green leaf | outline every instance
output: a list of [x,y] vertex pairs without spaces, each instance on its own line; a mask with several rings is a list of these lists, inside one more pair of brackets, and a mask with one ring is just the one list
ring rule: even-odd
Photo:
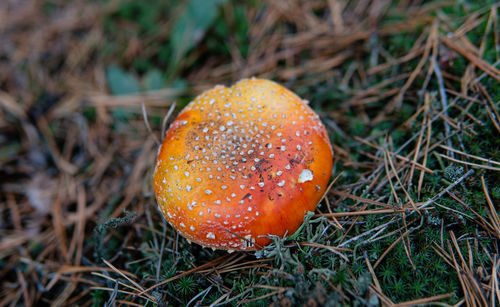
[[159,90],[163,88],[165,83],[165,80],[161,72],[157,69],[153,69],[149,71],[148,71],[145,76],[144,76],[142,81],[143,87],[146,90]]
[[115,66],[109,66],[106,70],[106,77],[109,89],[113,95],[125,95],[132,94],[140,92],[140,88],[139,83],[137,79],[134,75],[130,74]]
[[226,0],[190,0],[186,6],[184,12],[175,20],[170,38],[173,51],[173,56],[170,62],[170,72],[175,71],[181,58],[202,39],[206,31],[213,23],[217,17],[218,13],[218,9],[220,5],[226,2]]

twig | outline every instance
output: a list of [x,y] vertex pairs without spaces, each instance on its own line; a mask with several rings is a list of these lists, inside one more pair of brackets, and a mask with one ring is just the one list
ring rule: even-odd
[[498,122],[500,119],[500,115],[497,111],[494,103],[492,99],[486,90],[481,84],[482,83],[477,83],[478,87],[486,98],[486,109],[491,120],[498,132],[500,133],[500,123]]
[[153,132],[149,124],[145,105],[143,102],[141,103],[143,119],[146,127],[148,131],[153,137],[154,140],[158,147],[160,144],[160,142],[158,138]]
[[166,126],[169,118],[175,109],[176,103],[177,102],[173,102],[167,113],[163,119],[162,123],[161,132],[161,139],[162,143],[165,136],[166,130]]
[[159,282],[161,268],[162,260],[163,253],[166,241],[166,234],[167,226],[165,220],[166,219],[162,219],[163,224],[163,229],[161,245],[160,247],[158,261],[156,275],[156,282]]
[[316,216],[333,217],[337,217],[354,216],[363,215],[382,214],[399,213],[406,212],[406,210],[417,210],[413,208],[405,208],[399,209],[393,208],[395,209],[389,209],[369,210],[357,211],[343,212],[325,213],[319,214]]
[[467,157],[472,158],[485,162],[493,164],[498,165],[500,166],[500,162],[485,158],[484,158],[466,153],[452,148],[447,147],[443,145],[439,145],[441,148],[449,150],[459,154],[463,155]]
[[340,250],[345,251],[350,251],[350,250],[342,248],[335,247],[317,243],[311,242],[297,242],[298,245],[303,246],[307,246],[315,248],[320,248],[328,250],[335,254],[339,256],[347,262],[349,262],[349,258],[340,252]]
[[[465,174],[439,193],[430,199],[419,206],[418,207],[419,210],[423,209],[427,207],[432,204],[446,193],[452,189],[468,177],[474,173],[473,168]],[[337,247],[341,247],[345,246],[366,236],[381,229],[390,226],[400,219],[394,218],[393,219],[370,230],[348,240],[338,245]],[[412,215],[416,211],[412,211],[407,214],[407,216]]]
[[374,271],[374,270],[368,258],[367,253],[365,250],[363,254],[365,261],[365,262],[372,276],[372,279],[376,288],[381,292],[382,292],[382,289]]
[[443,35],[442,41],[446,46],[452,49],[466,58],[485,73],[489,75],[499,81],[500,81],[500,70],[496,69],[495,67],[484,60],[478,57],[464,48],[459,46],[449,38]]
[[403,307],[410,306],[423,305],[431,303],[436,301],[439,300],[450,297],[454,295],[454,293],[445,293],[447,294],[443,294],[414,300],[395,304],[394,306],[397,307]]
[[466,174],[459,178],[435,196],[428,200],[418,207],[420,209],[426,208],[428,206],[432,204],[446,193],[450,191],[452,189],[457,185],[459,184],[468,177],[474,173],[474,169],[470,169]]
[[185,271],[181,273],[156,284],[144,290],[137,294],[137,295],[141,295],[157,288],[165,284],[178,279],[184,276],[191,274],[208,267],[214,266],[218,263],[227,258],[230,257],[230,254],[227,254],[210,261],[192,269]]
[[[144,288],[125,274],[114,266],[111,263],[104,259],[102,259],[102,261],[117,273],[121,276],[127,280],[134,286],[138,289],[136,290],[143,290]],[[136,295],[141,296],[145,296],[152,301],[155,302],[155,301],[154,297],[144,291],[141,292]]]
[[[426,166],[429,151],[431,136],[432,132],[431,125],[427,125],[427,135],[424,153],[424,155],[422,163],[423,166]],[[421,170],[419,177],[417,191],[417,198],[420,199],[421,188],[423,183],[425,173]],[[426,122],[429,121],[429,116],[430,115],[426,114]]]
[[[398,154],[415,139],[418,135],[419,134],[413,134],[407,141],[396,150],[392,153],[394,154]],[[427,122],[426,127],[427,127],[431,126],[433,122],[437,120],[447,109],[441,111],[437,114],[430,120]],[[384,167],[384,165],[382,164],[378,166],[378,167],[369,178],[369,179],[373,179]],[[374,190],[374,192],[378,192],[381,188],[385,186],[386,182],[386,180],[382,180],[377,186]],[[452,103],[448,105],[448,109],[449,108],[455,105],[457,98],[452,102]]]
[[491,223],[494,227],[495,231],[499,234],[500,234],[500,218],[499,218],[494,205],[489,195],[488,189],[484,179],[484,176],[481,176],[481,181],[483,189],[486,199],[490,212],[490,217]]
[[210,285],[208,288],[202,291],[191,299],[187,304],[186,307],[189,307],[199,296],[203,296],[202,297],[194,306],[198,306],[204,299],[208,293],[209,293],[213,286],[214,285]]
[[348,240],[343,243],[340,244],[336,247],[341,247],[345,246],[350,243],[358,240],[366,236],[383,228],[385,228],[399,220],[397,218],[393,218],[393,219],[370,230],[359,235]]
[[[445,90],[443,77],[440,69],[439,64],[436,59],[434,55],[431,59],[435,74],[437,78],[442,107],[445,112],[444,113],[445,116],[449,118],[448,109],[447,95]],[[450,137],[450,127],[448,122],[444,120],[445,132],[446,140],[448,147],[452,148],[452,145]],[[453,152],[449,152],[453,158],[454,156]]]
[[439,156],[454,162],[463,164],[479,168],[487,169],[495,171],[500,171],[500,167],[496,167],[492,166],[478,164],[470,162],[468,162],[452,158],[445,155],[444,154],[436,153]]

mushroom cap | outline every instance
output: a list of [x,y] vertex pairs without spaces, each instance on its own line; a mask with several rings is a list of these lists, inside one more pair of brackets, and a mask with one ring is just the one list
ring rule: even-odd
[[180,113],[168,130],[159,151],[154,177],[154,189],[159,207],[165,218],[184,237],[205,247],[230,250],[255,250],[270,243],[269,235],[281,236],[294,233],[300,226],[307,211],[314,211],[324,192],[331,174],[333,153],[327,133],[319,118],[305,102],[292,92],[272,81],[252,78],[242,80],[229,88],[218,86],[201,94]]

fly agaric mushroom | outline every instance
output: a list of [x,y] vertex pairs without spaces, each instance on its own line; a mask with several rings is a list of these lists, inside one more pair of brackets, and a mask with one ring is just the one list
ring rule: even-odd
[[307,211],[314,211],[324,192],[331,174],[333,154],[327,133],[319,118],[305,102],[292,92],[271,81],[253,78],[243,80],[229,88],[218,86],[201,94],[180,113],[168,130],[159,151],[154,177],[154,189],[159,207],[165,218],[181,234],[189,240],[206,247],[229,250],[255,250],[270,243],[269,235],[281,236],[295,232],[300,226]]

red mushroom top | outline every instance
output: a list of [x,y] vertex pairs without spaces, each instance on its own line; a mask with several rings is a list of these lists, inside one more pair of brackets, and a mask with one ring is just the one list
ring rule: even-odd
[[319,118],[305,102],[289,90],[271,81],[259,79],[245,79],[229,88],[218,86],[201,94],[184,109],[170,127],[160,148],[154,176],[154,189],[159,207],[166,219],[187,239],[207,247],[231,250],[255,250],[270,243],[269,239],[261,236],[292,234],[300,226],[307,211],[314,211],[324,192],[331,174],[333,153],[326,131]]

